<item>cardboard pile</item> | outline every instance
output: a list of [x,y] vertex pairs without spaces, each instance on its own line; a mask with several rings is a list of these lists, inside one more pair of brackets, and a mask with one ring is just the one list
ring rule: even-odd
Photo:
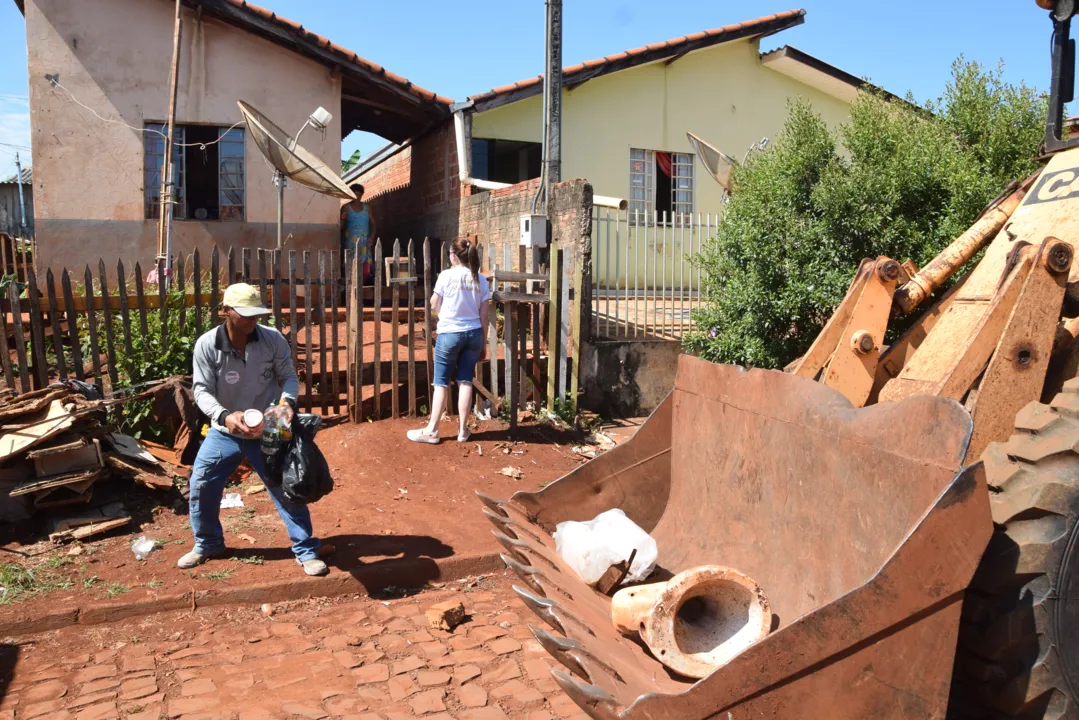
[[113,502],[90,509],[95,485],[107,479],[133,481],[154,489],[169,490],[173,488],[173,469],[153,456],[134,438],[110,431],[106,425],[105,405],[92,387],[70,381],[19,396],[10,392],[0,393],[0,479],[16,486],[8,494],[12,497],[28,496],[36,510],[73,506],[79,507],[74,515],[53,519],[50,536],[55,541],[84,538],[127,524],[130,520],[121,503]]

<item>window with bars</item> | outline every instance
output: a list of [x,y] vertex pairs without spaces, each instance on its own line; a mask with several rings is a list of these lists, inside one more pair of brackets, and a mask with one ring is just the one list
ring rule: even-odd
[[[246,193],[245,170],[245,138],[243,129],[196,125],[178,125],[175,129],[173,158],[174,204],[173,217],[178,220],[244,221],[245,217]],[[161,216],[161,179],[164,163],[165,125],[148,123],[147,129],[157,131],[145,133],[144,183],[146,217],[153,220]]]
[[693,154],[658,151],[632,148],[630,152],[630,175],[629,216],[631,224],[636,217],[651,224],[654,218],[661,222],[677,223],[688,220],[693,213],[695,184],[694,167],[695,158]]

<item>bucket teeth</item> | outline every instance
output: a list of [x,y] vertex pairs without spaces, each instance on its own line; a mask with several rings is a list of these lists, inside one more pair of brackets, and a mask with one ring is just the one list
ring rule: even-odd
[[580,682],[567,673],[557,668],[551,668],[552,675],[569,697],[587,714],[594,720],[617,720],[621,708],[614,697],[605,690],[594,685]]
[[506,516],[498,514],[484,507],[482,512],[492,523],[496,528],[515,540],[519,537],[510,526],[514,524]]
[[514,584],[512,588],[529,608],[552,627],[564,635],[569,635],[565,628],[564,618],[572,621],[590,635],[595,636],[588,624],[563,608],[550,598],[537,595]]
[[505,518],[509,518],[502,506],[504,501],[497,500],[479,491],[475,491],[475,493],[482,503],[489,508],[495,513]]
[[[520,561],[524,564],[529,564],[530,558],[537,558],[550,568],[556,572],[561,574],[561,571],[556,564],[539,549],[533,545],[518,539],[512,538],[497,530],[493,530],[492,533],[496,539],[512,556]],[[523,551],[527,551],[531,555],[526,555]]]
[[591,682],[591,676],[583,665],[569,652],[581,647],[579,642],[571,639],[558,636],[529,623],[529,628],[537,640],[546,651],[559,662],[580,678]]
[[514,558],[506,554],[500,554],[500,557],[507,567],[511,570],[524,582],[533,590],[541,594],[545,594],[543,588],[536,581],[533,576],[542,574],[538,569],[530,565],[523,564]]
[[570,638],[561,637],[535,625],[529,624],[529,628],[540,644],[547,652],[577,675],[591,682],[593,679],[585,664],[595,665],[619,682],[623,682],[621,675],[612,667],[592,654],[585,646],[578,641]]
[[559,618],[554,613],[552,609],[558,607],[555,602],[545,597],[538,596],[527,590],[513,584],[512,588],[526,605],[541,619],[549,625],[560,632],[566,635],[566,632]]
[[491,532],[495,538],[512,557],[523,564],[528,564],[528,558],[519,550],[530,547],[521,541],[513,539],[496,529]]

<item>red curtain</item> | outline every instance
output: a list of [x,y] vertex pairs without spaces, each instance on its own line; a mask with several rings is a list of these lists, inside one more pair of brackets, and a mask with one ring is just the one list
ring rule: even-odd
[[668,177],[672,176],[671,154],[664,152],[659,152],[657,151],[655,155],[656,159],[656,164],[659,170]]

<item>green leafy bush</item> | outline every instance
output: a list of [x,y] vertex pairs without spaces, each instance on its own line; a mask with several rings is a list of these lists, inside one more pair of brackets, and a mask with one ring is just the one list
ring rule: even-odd
[[685,338],[686,349],[713,361],[763,367],[780,367],[804,353],[844,295],[861,258],[885,255],[923,265],[973,222],[982,208],[1012,180],[1025,178],[1036,169],[1035,151],[1044,129],[1046,99],[1031,88],[1004,83],[999,68],[991,71],[959,58],[942,98],[922,108],[863,91],[852,107],[850,119],[834,134],[806,101],[792,102],[784,129],[766,151],[755,154],[733,174],[734,192],[712,239],[705,246],[699,260],[706,275],[704,290],[708,306],[694,316],[699,330]]

